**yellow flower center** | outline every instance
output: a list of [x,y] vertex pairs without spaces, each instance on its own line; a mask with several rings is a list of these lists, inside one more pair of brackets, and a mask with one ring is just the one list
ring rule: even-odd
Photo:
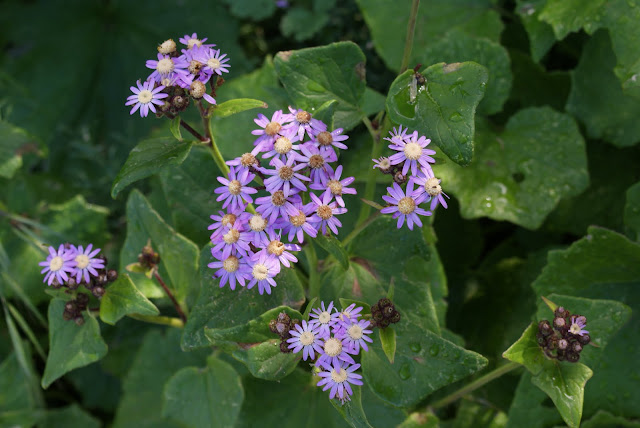
[[63,265],[64,262],[62,258],[63,257],[57,256],[53,258],[52,258],[49,264],[49,267],[51,271],[57,271],[61,269]]
[[266,227],[268,223],[269,222],[265,219],[259,214],[256,214],[251,217],[249,221],[249,225],[252,231],[259,232],[263,231]]
[[277,153],[281,154],[285,154],[289,152],[292,148],[292,143],[288,138],[284,137],[279,137],[276,141],[274,145],[274,148]]
[[320,312],[318,319],[321,324],[326,324],[330,322],[331,318],[331,316],[329,312],[325,311],[321,313]]
[[236,215],[232,214],[228,214],[224,215],[221,221],[222,225],[225,226],[234,225],[236,218],[237,218]]
[[265,280],[268,276],[268,268],[263,264],[255,264],[253,268],[252,273],[254,278],[260,281]]
[[147,104],[148,103],[152,100],[153,96],[152,92],[149,90],[141,90],[137,96],[139,102],[143,104]]
[[164,58],[160,60],[159,60],[157,64],[156,69],[160,74],[165,75],[170,73],[174,71],[175,66],[173,62],[170,58]]
[[410,197],[403,197],[398,203],[398,210],[403,214],[409,214],[413,212],[415,210],[416,206],[415,201]]
[[296,114],[296,121],[302,124],[305,124],[310,122],[312,117],[311,114],[305,111],[301,111]]
[[272,240],[269,244],[267,248],[268,253],[273,254],[279,257],[280,256],[284,253],[285,249],[284,245],[281,241],[277,240]]
[[241,156],[240,162],[242,166],[247,167],[248,167],[255,164],[256,163],[256,159],[254,155],[250,153],[246,153]]
[[422,153],[422,147],[418,144],[414,142],[410,142],[405,145],[404,150],[403,150],[406,157],[410,160],[417,160],[421,157]]
[[339,180],[330,180],[328,184],[328,188],[329,188],[333,195],[342,195],[342,189],[343,187]]
[[294,174],[294,170],[290,167],[286,165],[283,165],[278,171],[278,175],[281,179],[286,181],[290,180],[293,176]]
[[223,267],[227,272],[232,273],[237,271],[239,267],[239,262],[237,257],[233,256],[229,256],[226,260],[223,261]]
[[214,58],[212,58],[207,61],[207,64],[210,68],[215,70],[216,69],[220,67],[221,63],[218,59]]
[[298,212],[300,213],[296,216],[289,216],[290,222],[293,226],[298,227],[299,227],[303,226],[307,219],[305,214],[301,211]]
[[571,325],[570,330],[569,328],[570,333],[575,334],[579,334],[581,330],[580,326],[576,323],[575,323]]
[[202,41],[196,38],[192,38],[187,41],[188,50],[189,49],[191,49],[196,46],[199,47],[202,45]]
[[231,180],[228,186],[229,192],[232,195],[239,195],[241,192],[242,185],[241,184],[238,180]]
[[334,338],[330,338],[325,342],[324,346],[324,350],[327,355],[331,357],[334,357],[339,355],[342,351],[342,344],[339,340]]
[[342,368],[340,368],[338,372],[334,369],[332,369],[331,374],[331,379],[336,383],[342,383],[346,381],[348,377],[347,371]]
[[86,268],[89,264],[89,257],[83,254],[81,254],[76,256],[75,260],[77,265],[75,266],[79,269],[83,269]]
[[332,209],[327,205],[320,205],[317,209],[316,211],[319,217],[324,220],[327,220],[333,216]]
[[433,177],[434,178],[429,178],[426,182],[424,187],[427,193],[431,196],[435,196],[439,195],[442,191],[442,189],[437,178]]
[[350,338],[354,340],[358,340],[362,338],[363,336],[363,331],[361,327],[357,324],[353,324],[347,331],[348,334]]
[[315,337],[315,335],[311,332],[306,331],[301,334],[299,339],[301,344],[305,346],[313,344]]
[[324,158],[320,155],[312,155],[309,159],[309,166],[313,169],[319,169],[323,167],[325,162]]
[[283,206],[286,201],[283,191],[278,190],[271,197],[272,204],[275,206]]
[[239,230],[234,229],[230,229],[227,233],[223,235],[223,239],[226,244],[231,244],[235,243],[239,240],[240,234]]

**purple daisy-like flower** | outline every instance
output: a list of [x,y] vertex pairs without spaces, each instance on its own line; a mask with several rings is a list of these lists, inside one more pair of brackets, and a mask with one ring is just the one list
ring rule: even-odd
[[246,224],[246,230],[250,237],[250,242],[257,247],[265,247],[270,243],[269,234],[273,229],[273,225],[260,213],[253,214],[245,212],[240,217],[243,224]]
[[317,231],[310,222],[310,217],[308,216],[316,210],[313,204],[308,204],[304,205],[300,204],[295,207],[298,211],[298,215],[288,215],[288,222],[281,221],[280,225],[283,229],[283,233],[288,234],[288,240],[292,241],[295,235],[301,244],[304,240],[304,233],[312,237],[317,237]]
[[221,279],[219,285],[221,288],[228,283],[231,290],[235,290],[236,282],[245,287],[245,280],[251,279],[251,275],[247,272],[246,265],[246,261],[244,258],[240,259],[233,255],[227,256],[227,258],[209,263],[207,267],[214,269],[218,269],[213,276]]
[[406,190],[406,195],[398,184],[394,182],[392,187],[386,188],[391,196],[385,195],[381,197],[392,206],[383,208],[380,212],[384,214],[393,213],[393,218],[398,218],[397,229],[401,228],[406,218],[408,228],[413,231],[413,225],[416,224],[422,228],[422,223],[417,214],[424,216],[430,216],[432,213],[421,208],[419,206],[427,197],[426,193],[416,197],[412,197],[413,191],[413,181],[409,181]]
[[338,313],[334,311],[334,305],[331,301],[325,310],[325,303],[321,302],[321,308],[314,308],[309,315],[311,319],[310,322],[311,323],[318,325],[320,334],[324,338],[329,338],[331,332],[330,327],[336,323],[338,318]]
[[203,47],[215,47],[215,44],[204,44],[207,40],[207,38],[199,39],[196,32],[191,35],[186,34],[181,38],[178,39],[182,44],[186,45],[188,49]]
[[223,211],[219,211],[218,215],[211,215],[210,218],[215,222],[209,226],[208,225],[208,229],[213,231],[210,237],[211,241],[215,241],[219,239],[226,231],[226,226],[233,226],[238,216],[238,212],[234,213],[229,211],[225,214]]
[[322,341],[316,326],[303,320],[301,327],[298,323],[294,326],[294,330],[290,330],[289,332],[292,337],[286,341],[291,344],[287,347],[294,350],[292,351],[296,353],[301,351],[303,351],[303,360],[307,360],[309,357],[312,361],[315,357],[315,352],[322,353]]
[[248,289],[253,288],[257,282],[260,296],[265,292],[271,295],[271,287],[275,287],[278,285],[273,278],[280,272],[280,265],[277,259],[272,255],[268,254],[266,250],[262,250],[249,259],[251,279],[247,286]]
[[268,192],[273,193],[279,190],[283,190],[285,196],[288,196],[291,192],[292,186],[301,191],[307,191],[306,187],[303,181],[310,181],[309,178],[297,172],[305,167],[303,164],[295,164],[295,157],[290,157],[285,164],[279,159],[275,158],[271,161],[275,169],[273,170],[264,170],[265,175],[271,175],[272,177],[266,179],[264,183]]
[[331,132],[323,131],[312,137],[312,143],[318,147],[320,151],[320,153],[327,154],[327,158],[332,162],[337,161],[337,155],[335,148],[346,150],[347,146],[341,142],[349,139],[348,135],[342,135],[343,129],[339,128]]
[[405,141],[410,139],[412,134],[408,135],[407,134],[408,128],[403,129],[402,125],[400,125],[396,128],[394,127],[392,131],[389,131],[390,137],[385,137],[384,139],[394,144],[395,144],[396,141]]
[[431,201],[430,210],[434,211],[439,204],[443,206],[446,210],[448,207],[447,203],[444,197],[449,198],[449,196],[444,193],[440,184],[441,180],[435,177],[431,168],[421,168],[417,176],[414,176],[409,179],[418,184],[418,188],[414,192],[412,196],[418,196],[421,194],[426,193],[429,197],[426,201]]
[[331,157],[329,152],[321,153],[318,147],[315,146],[312,142],[308,142],[300,147],[302,154],[298,154],[297,160],[299,164],[301,164],[310,169],[310,178],[312,184],[322,183],[322,180],[327,178],[328,172],[332,170],[329,164],[331,162],[330,157]]
[[291,121],[291,115],[287,114],[283,114],[282,110],[275,111],[270,121],[264,114],[258,114],[258,118],[253,120],[261,129],[253,130],[251,134],[259,136],[254,142],[254,145],[260,147],[260,151],[269,151],[273,149],[273,144],[278,137],[284,125],[290,121]]
[[305,131],[311,139],[320,132],[326,131],[327,127],[322,121],[312,118],[312,115],[306,111],[301,109],[295,109],[289,106],[289,110],[291,113],[290,117],[291,124],[286,127],[293,129],[302,142]]
[[130,112],[130,115],[134,114],[140,108],[140,117],[147,117],[150,109],[154,114],[156,111],[155,105],[162,105],[165,101],[160,101],[169,95],[161,92],[166,86],[159,86],[154,88],[155,83],[151,81],[145,81],[142,85],[138,79],[137,84],[137,88],[133,86],[129,89],[135,94],[128,96],[125,106],[134,105]]
[[74,260],[76,263],[73,274],[75,274],[77,283],[81,283],[83,278],[85,283],[90,283],[90,275],[97,277],[99,274],[97,269],[103,269],[105,265],[104,259],[94,257],[100,252],[99,248],[92,251],[93,244],[89,244],[86,249],[82,246],[76,247],[72,245],[72,251],[76,254]]
[[225,201],[222,208],[226,208],[229,204],[231,210],[242,210],[246,207],[243,201],[247,203],[253,203],[253,198],[249,195],[257,193],[257,190],[246,185],[254,179],[255,175],[251,173],[246,173],[236,174],[236,169],[232,166],[227,179],[223,177],[217,177],[217,180],[225,186],[216,188],[214,192],[220,194],[216,200],[219,201]]
[[216,244],[211,250],[213,256],[218,259],[225,259],[234,254],[246,255],[250,250],[250,234],[242,231],[242,226],[238,221],[232,225],[227,226],[223,229],[223,233]]
[[320,184],[311,184],[309,188],[316,190],[324,190],[324,194],[329,194],[334,197],[340,207],[345,207],[345,203],[342,196],[344,194],[357,194],[356,189],[346,187],[355,181],[355,177],[350,177],[340,180],[343,169],[342,165],[339,165],[335,171],[330,171]]
[[338,364],[342,361],[352,364],[356,363],[350,355],[351,351],[344,340],[339,339],[335,337],[329,337],[324,340],[322,347],[323,351],[316,362],[316,367],[323,367],[327,368],[332,365]]
[[275,233],[276,232],[272,229],[268,231],[268,241],[266,248],[267,253],[274,256],[279,262],[287,268],[291,266],[290,262],[296,263],[298,260],[290,251],[301,251],[301,246],[294,244],[285,244],[280,239],[280,235]]
[[343,403],[350,400],[350,396],[354,394],[350,385],[363,385],[362,379],[362,375],[354,373],[360,366],[360,364],[355,364],[351,365],[343,363],[335,363],[331,366],[325,367],[326,371],[319,372],[318,376],[322,378],[317,384],[317,386],[323,386],[323,391],[330,390],[330,400],[337,396]]
[[146,61],[146,67],[155,71],[149,76],[147,80],[152,80],[159,83],[166,78],[171,79],[176,78],[180,75],[188,75],[188,64],[183,57],[171,57],[171,56],[158,53],[157,60],[150,60]]
[[349,346],[356,355],[359,352],[361,346],[366,352],[368,349],[366,342],[372,343],[372,339],[368,336],[374,331],[367,329],[371,323],[366,320],[357,320],[351,317],[350,321],[342,323],[343,330],[337,335],[340,339],[344,339],[345,343]]
[[432,141],[423,136],[419,138],[416,130],[407,140],[398,139],[394,140],[388,147],[399,152],[389,157],[391,164],[394,165],[404,162],[402,173],[405,177],[410,169],[413,175],[417,174],[418,164],[425,168],[431,168],[429,163],[435,163],[435,160],[430,155],[437,153],[433,150],[425,148]]
[[364,309],[360,306],[356,307],[355,302],[340,312],[339,312],[336,320],[333,326],[338,326],[343,327],[345,323],[350,323],[356,321],[361,316],[360,312]]
[[286,219],[291,215],[297,215],[298,211],[294,204],[299,204],[302,200],[299,194],[295,194],[285,195],[282,190],[278,190],[269,196],[257,198],[256,201],[257,206],[256,211],[268,219],[269,223],[275,223],[279,218]]
[[375,165],[373,166],[374,170],[375,168],[379,168],[381,171],[385,172],[389,171],[392,165],[388,157],[381,157],[378,159],[372,159]]
[[338,227],[342,227],[342,223],[334,216],[348,212],[346,208],[339,208],[336,206],[336,202],[331,202],[332,198],[331,194],[326,192],[322,195],[322,199],[318,198],[315,194],[311,193],[310,194],[312,201],[315,205],[315,209],[316,213],[311,217],[311,222],[314,223],[314,227],[318,230],[322,230],[322,234],[326,234],[326,228],[329,227],[334,234],[338,235]]
[[69,279],[69,274],[73,275],[76,263],[75,260],[76,253],[71,248],[66,250],[64,244],[61,244],[57,251],[51,246],[48,248],[49,254],[46,260],[38,264],[44,267],[41,271],[41,273],[46,273],[43,282],[47,282],[49,286],[56,280],[58,284],[62,284]]
[[582,336],[589,333],[589,331],[583,329],[586,327],[586,317],[582,316],[571,316],[571,324],[569,328],[569,333]]
[[201,76],[201,80],[206,81],[215,74],[220,75],[223,73],[228,73],[229,71],[230,64],[226,64],[230,61],[226,54],[221,54],[220,49],[199,49],[194,56],[194,58],[203,64]]
[[[283,129],[273,143],[272,149],[263,154],[262,158],[271,158],[278,159],[282,162],[287,162],[288,158],[294,157],[294,159],[298,156],[296,152],[300,150],[302,146],[292,143],[299,142],[298,136],[289,130]],[[274,165],[273,159],[269,165]]]

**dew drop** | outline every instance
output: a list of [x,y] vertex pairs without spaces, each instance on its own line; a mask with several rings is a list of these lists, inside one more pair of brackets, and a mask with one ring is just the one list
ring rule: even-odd
[[459,113],[458,112],[454,112],[449,116],[449,120],[453,122],[459,122],[463,120],[463,116]]
[[437,345],[432,345],[429,349],[429,351],[430,355],[434,357],[437,356],[440,350],[439,346]]
[[403,364],[399,372],[399,375],[401,379],[406,380],[410,378],[411,374],[411,372],[409,364],[405,363],[406,364]]
[[421,349],[421,345],[418,343],[410,343],[409,346],[410,349],[415,352],[419,352]]

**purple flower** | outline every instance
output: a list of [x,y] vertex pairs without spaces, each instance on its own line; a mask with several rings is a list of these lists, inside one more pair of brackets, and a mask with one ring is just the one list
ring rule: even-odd
[[303,235],[305,233],[312,237],[317,237],[317,231],[310,222],[310,218],[309,215],[315,211],[315,208],[313,204],[308,204],[304,205],[300,204],[296,207],[298,214],[296,215],[288,215],[288,222],[280,222],[284,233],[288,233],[288,240],[292,241],[295,235],[301,244],[304,240]]
[[215,222],[209,226],[208,225],[208,230],[213,230],[212,234],[210,237],[211,241],[215,241],[219,239],[223,234],[227,232],[226,227],[229,226],[233,226],[237,218],[237,213],[226,212],[226,215],[223,211],[219,211],[219,215],[211,215],[210,218]]
[[277,110],[273,115],[271,120],[262,114],[258,114],[258,118],[253,121],[263,129],[252,130],[252,134],[259,136],[255,141],[253,145],[260,147],[260,151],[270,151],[284,124],[291,120],[291,115],[287,114],[283,114],[282,110]]
[[259,153],[258,146],[252,152],[248,152],[230,161],[227,161],[226,164],[230,166],[236,166],[236,171],[243,174],[249,174],[251,166],[252,167],[260,170],[258,161],[255,156]]
[[301,109],[294,109],[289,105],[289,110],[291,113],[289,121],[293,122],[286,127],[293,129],[302,142],[305,131],[306,131],[311,139],[317,134],[327,129],[326,124],[319,120],[313,119],[311,114]]
[[380,212],[384,214],[393,213],[393,218],[398,218],[397,229],[401,228],[406,217],[408,229],[413,230],[414,223],[422,228],[422,223],[417,214],[429,217],[432,213],[417,206],[426,199],[427,195],[426,193],[416,197],[408,196],[413,194],[413,182],[409,181],[406,190],[406,195],[398,184],[394,182],[392,187],[388,187],[387,189],[391,196],[385,195],[381,197],[392,206],[383,208]]
[[340,141],[346,141],[349,137],[346,135],[342,135],[343,129],[339,128],[331,132],[325,131],[320,132],[314,137],[312,137],[312,141],[319,149],[321,154],[326,154],[328,159],[332,162],[337,160],[337,155],[334,148],[338,148],[346,150],[347,146]]
[[335,171],[330,171],[320,185],[316,184],[311,184],[310,187],[315,190],[325,190],[323,197],[327,194],[334,197],[340,207],[345,207],[345,203],[342,197],[343,194],[356,194],[357,192],[355,189],[346,187],[355,181],[355,177],[350,177],[340,180],[343,168],[340,164]]
[[164,86],[159,86],[154,89],[155,82],[149,81],[145,81],[142,85],[138,79],[137,84],[137,88],[133,86],[129,89],[135,94],[128,97],[125,105],[134,105],[130,112],[130,115],[134,114],[140,108],[140,117],[146,117],[150,109],[155,114],[156,109],[154,105],[161,105],[165,102],[160,100],[169,96],[168,94],[160,92],[166,87]]
[[571,324],[569,329],[569,333],[582,336],[589,333],[589,331],[583,329],[586,327],[586,317],[582,316],[571,316]]
[[287,347],[294,350],[292,351],[296,353],[303,349],[303,360],[307,360],[309,357],[312,361],[315,357],[315,352],[322,353],[322,342],[316,326],[303,320],[302,323],[302,327],[298,324],[294,325],[295,330],[290,330],[289,332],[292,337],[286,341],[291,344]]
[[344,340],[341,340],[335,337],[330,337],[325,339],[323,346],[323,350],[320,356],[316,362],[316,366],[328,368],[332,365],[338,364],[342,361],[353,364],[356,363],[349,354],[351,351]]
[[152,80],[159,83],[163,81],[163,79],[172,79],[182,75],[188,75],[189,73],[187,70],[188,64],[183,57],[172,57],[158,53],[157,58],[159,60],[148,60],[146,63],[146,67],[154,70],[154,72],[149,76],[147,80]]
[[394,165],[404,162],[402,173],[405,177],[410,169],[414,176],[417,172],[418,164],[425,168],[430,168],[430,163],[435,163],[435,160],[430,156],[436,153],[436,151],[424,148],[432,141],[423,136],[418,138],[418,134],[416,130],[407,140],[398,139],[394,140],[388,147],[399,152],[389,157],[391,164]]
[[72,249],[65,249],[64,244],[61,244],[56,252],[55,248],[51,246],[48,249],[49,255],[45,261],[38,264],[44,267],[40,273],[46,273],[43,282],[47,282],[50,287],[55,280],[61,285],[69,279],[68,273],[73,274],[75,270],[76,261],[74,260],[76,255]]
[[235,290],[236,282],[240,283],[240,285],[245,286],[245,280],[249,280],[252,276],[247,272],[245,259],[240,259],[233,255],[227,256],[227,258],[209,263],[207,267],[214,269],[218,269],[213,276],[220,278],[219,286],[222,288],[228,282],[231,290]]
[[85,250],[82,246],[76,247],[72,245],[72,250],[75,254],[75,272],[71,273],[76,275],[76,282],[81,283],[83,278],[86,283],[90,282],[89,274],[96,277],[99,275],[97,269],[103,269],[105,265],[104,260],[100,258],[94,258],[100,252],[100,248],[92,251],[92,244],[89,244]]
[[289,4],[288,0],[276,0],[275,3],[276,3],[276,7],[281,8],[286,8],[290,5]]
[[227,259],[230,255],[238,253],[241,255],[246,255],[250,250],[250,234],[242,231],[242,226],[238,221],[233,224],[226,227],[222,230],[224,232],[220,238],[221,239],[211,250],[213,256],[218,259]]
[[[265,158],[269,158],[273,157],[278,159],[283,162],[285,162],[291,157],[296,158],[297,155],[295,151],[300,150],[300,145],[296,145],[292,144],[299,141],[299,137],[289,130],[283,129],[280,136],[276,138],[271,150],[267,151],[262,157]],[[270,163],[272,165],[274,164],[272,159]]]
[[335,363],[331,366],[325,367],[327,371],[322,371],[317,375],[322,378],[317,384],[317,386],[324,386],[323,391],[330,389],[330,399],[336,398],[336,394],[342,402],[349,401],[353,392],[350,384],[355,385],[363,385],[362,376],[353,372],[360,367],[360,364],[354,364],[350,366],[344,363]]
[[431,201],[430,210],[433,211],[437,206],[439,202],[445,209],[448,208],[446,201],[443,196],[450,197],[444,193],[440,185],[441,180],[436,178],[431,168],[421,168],[417,176],[412,176],[409,180],[413,180],[419,186],[411,196],[418,196],[426,192],[429,197],[426,201]]
[[389,171],[392,165],[388,157],[380,157],[378,160],[374,159],[371,160],[376,164],[372,167],[375,169],[375,168],[379,168],[382,172],[386,172]]
[[365,351],[369,351],[365,342],[372,343],[372,339],[369,336],[373,331],[366,328],[370,325],[370,322],[366,320],[358,320],[354,318],[350,318],[349,321],[342,323],[343,330],[337,337],[344,340],[344,341],[356,355],[359,351],[361,346]]
[[255,214],[247,213],[243,213],[241,216],[244,224],[246,224],[250,238],[250,242],[257,247],[266,247],[270,242],[268,234],[273,228],[269,221],[259,213]]
[[280,241],[280,236],[271,229],[268,232],[268,243],[266,247],[266,250],[269,255],[273,255],[279,262],[287,268],[291,266],[289,262],[295,263],[299,260],[289,251],[301,251],[301,246],[294,244],[285,244]]
[[206,42],[208,38],[198,39],[197,33],[193,33],[191,36],[187,34],[178,40],[189,48],[187,49],[191,49],[195,47],[215,47],[215,44],[204,44],[205,40]]
[[250,269],[251,279],[247,287],[249,289],[253,288],[257,282],[258,286],[260,296],[265,292],[270,295],[271,293],[271,287],[276,287],[277,285],[273,278],[280,272],[280,265],[277,259],[271,255],[265,250],[261,250],[260,252],[256,253],[257,257],[250,257]]
[[229,72],[228,68],[230,65],[226,63],[230,60],[225,53],[221,55],[220,49],[199,49],[194,56],[194,58],[203,64],[202,71],[202,75],[207,76],[203,78],[200,79],[207,82],[213,74],[221,75]]
[[398,129],[394,127],[392,131],[389,132],[391,138],[387,137],[383,138],[386,140],[394,144],[397,144],[396,141],[406,141],[410,139],[412,135],[407,135],[408,128],[403,129],[402,125],[399,125]]
[[326,234],[327,225],[337,236],[338,232],[337,228],[342,226],[341,222],[334,216],[348,212],[346,208],[336,208],[336,202],[331,202],[332,196],[331,194],[324,193],[322,196],[322,200],[312,193],[310,193],[311,198],[315,206],[316,213],[311,218],[311,222],[313,222],[315,227],[318,231],[321,229],[323,234]]
[[302,145],[301,150],[302,154],[299,154],[297,158],[298,163],[310,168],[310,179],[313,184],[322,183],[323,178],[327,178],[327,173],[332,170],[329,165],[331,154],[327,152],[321,153],[318,147],[316,147],[313,143],[309,142]]
[[243,202],[250,203],[254,202],[250,194],[257,193],[257,190],[251,187],[245,186],[252,181],[255,175],[251,173],[243,173],[236,175],[235,167],[231,167],[228,177],[230,178],[217,177],[217,180],[225,186],[216,188],[214,192],[220,194],[216,200],[219,201],[225,201],[222,208],[226,208],[229,204],[231,210],[244,210],[245,206]]
[[328,338],[330,335],[330,326],[334,324],[337,320],[339,314],[333,310],[334,308],[333,302],[330,302],[326,310],[324,302],[321,302],[321,308],[314,308],[309,315],[311,319],[310,322],[319,326],[319,331],[320,335],[324,338]]
[[262,214],[271,223],[275,223],[279,216],[284,219],[287,219],[289,215],[296,215],[298,211],[294,204],[301,203],[301,195],[293,194],[286,197],[283,191],[279,190],[279,191],[274,192],[269,196],[257,198],[255,202],[259,205],[256,209],[257,212]]
[[287,160],[286,164],[276,158],[271,161],[276,170],[264,170],[265,175],[272,175],[272,177],[266,179],[264,183],[268,192],[273,193],[282,189],[286,197],[291,193],[291,186],[292,186],[301,191],[305,191],[306,187],[302,180],[309,181],[309,178],[297,172],[305,167],[302,164],[294,165],[295,161],[295,157],[291,157]]
[[338,316],[335,324],[342,326],[346,323],[350,323],[357,320],[361,316],[360,312],[361,312],[363,308],[359,306],[357,308],[355,302],[346,308],[342,311],[338,313]]

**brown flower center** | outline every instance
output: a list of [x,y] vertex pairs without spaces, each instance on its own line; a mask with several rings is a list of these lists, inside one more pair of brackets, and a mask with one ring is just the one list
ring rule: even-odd
[[231,244],[235,243],[239,240],[240,234],[241,233],[237,230],[232,228],[227,233],[223,235],[223,239],[226,244]]
[[188,71],[194,75],[199,73],[202,66],[202,63],[196,60],[191,60],[189,65],[188,67]]
[[310,122],[312,117],[312,115],[306,111],[301,111],[296,114],[296,121],[302,124],[306,124]]
[[290,180],[293,176],[294,174],[294,170],[290,167],[286,165],[283,165],[278,171],[278,175],[281,179],[286,181]]
[[268,253],[273,254],[279,257],[280,256],[284,253],[285,249],[284,245],[281,241],[277,240],[272,240],[269,244],[267,248]]
[[281,129],[281,124],[277,122],[270,122],[265,128],[265,133],[269,136],[273,136],[277,134]]
[[342,195],[342,191],[343,187],[339,180],[330,180],[328,184],[328,188],[329,188],[333,195]]
[[403,214],[408,214],[412,213],[415,209],[416,205],[414,200],[410,197],[403,197],[398,203],[398,210]]
[[298,227],[299,227],[303,226],[307,219],[306,215],[301,211],[299,211],[299,214],[295,216],[289,216],[290,222],[293,226]]
[[283,192],[279,190],[272,194],[271,199],[272,204],[276,206],[281,206],[285,204],[286,200],[286,199]]
[[246,153],[241,156],[240,161],[241,165],[244,167],[248,167],[253,165],[257,163],[257,159],[256,158],[253,154],[249,153]]
[[427,193],[431,196],[435,196],[439,195],[442,191],[439,181],[437,178],[433,177],[434,178],[429,178],[426,182],[424,187]]
[[324,158],[320,155],[315,154],[317,155],[312,155],[309,159],[309,166],[313,169],[319,169],[323,167],[325,162]]
[[333,136],[329,132],[325,131],[318,133],[317,140],[321,146],[328,146],[332,144],[333,140]]
[[237,217],[233,214],[227,214],[225,215],[224,215],[221,221],[222,225],[225,226],[234,225],[235,222]]
[[327,205],[320,205],[317,209],[316,211],[319,217],[324,220],[327,220],[333,216],[332,209]]
[[241,192],[242,185],[241,184],[238,180],[234,180],[230,181],[228,186],[229,192],[232,195],[239,195]]

